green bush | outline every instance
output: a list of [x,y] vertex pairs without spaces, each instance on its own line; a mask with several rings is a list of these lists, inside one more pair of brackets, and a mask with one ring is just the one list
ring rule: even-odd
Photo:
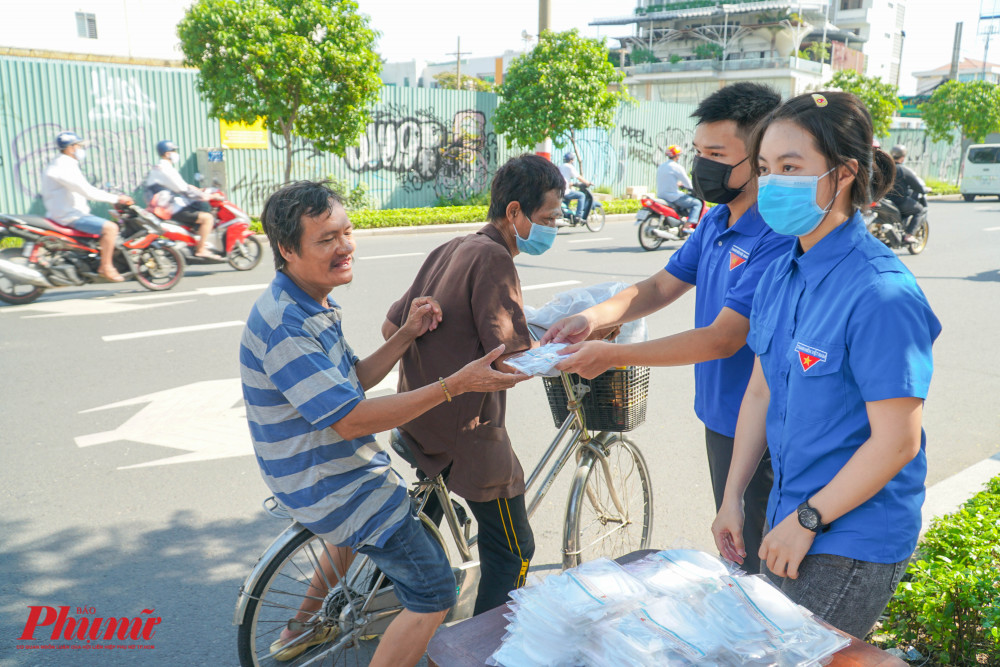
[[905,578],[888,607],[882,630],[887,636],[888,643],[902,646],[913,645],[939,663],[958,666],[1000,663],[1000,523],[1000,476],[987,483],[987,488],[965,503],[957,512],[934,520],[918,549],[917,560],[910,565]]
[[623,214],[627,214],[634,213],[640,210],[641,204],[639,200],[631,199],[625,199],[621,200],[615,200],[602,202],[606,215]]
[[467,197],[455,197],[451,198],[439,197],[434,206],[439,207],[472,206],[484,206],[488,207],[490,202],[491,196],[489,191],[478,192]]
[[947,182],[934,179],[926,179],[926,185],[931,188],[932,194],[939,195],[957,194],[960,193],[959,187],[953,184]]
[[602,184],[591,188],[592,193],[607,194],[609,195],[612,194],[612,190],[611,186]]
[[367,194],[367,187],[363,182],[359,182],[352,188],[348,186],[347,182],[336,178],[332,175],[327,177],[330,187],[342,197],[345,208],[349,211],[372,208],[375,204],[374,200]]

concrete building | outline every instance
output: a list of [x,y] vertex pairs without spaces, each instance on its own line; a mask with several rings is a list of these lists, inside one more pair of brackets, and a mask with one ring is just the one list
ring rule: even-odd
[[825,20],[829,9],[827,0],[755,0],[730,4],[714,0],[641,0],[632,15],[592,20],[591,25],[632,27],[632,34],[615,37],[629,53],[632,64],[624,68],[626,86],[636,99],[686,103],[695,103],[721,87],[737,81],[749,80],[770,85],[787,97],[820,87],[833,73],[830,65],[797,56],[804,40],[817,33],[826,32],[827,41],[839,35],[838,28]]
[[[966,58],[959,62],[958,73],[958,81],[965,82],[983,80],[995,84],[1000,84],[1000,65],[992,63],[986,63],[982,61]],[[939,85],[948,79],[951,67],[949,63],[932,70],[914,72],[913,76],[917,79],[917,95],[929,94]]]
[[839,28],[854,34],[859,41],[864,43],[865,69],[863,73],[869,76],[877,77],[890,84],[899,85],[900,66],[904,45],[904,34],[903,29],[906,7],[905,0],[833,0],[831,19]]
[[[381,75],[384,84],[402,87],[419,87],[434,88],[438,87],[433,76],[443,72],[456,72],[456,60],[449,60],[432,63],[414,60],[393,63],[384,63]],[[514,58],[522,54],[518,51],[508,50],[500,56],[494,56],[470,58],[463,58],[461,62],[462,77],[471,76],[490,82],[497,83],[499,74],[500,80]]]
[[183,58],[176,33],[176,26],[193,0],[86,0],[78,5],[64,0],[33,0],[29,2],[4,2],[0,24],[0,51],[20,55],[74,54],[81,57],[96,56],[132,61],[167,61],[178,65]]

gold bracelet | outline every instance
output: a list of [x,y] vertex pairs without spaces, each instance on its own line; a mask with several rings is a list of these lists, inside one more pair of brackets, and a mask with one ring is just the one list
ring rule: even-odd
[[443,377],[439,377],[439,383],[441,387],[444,392],[447,402],[452,402],[452,397],[446,385],[445,381]]

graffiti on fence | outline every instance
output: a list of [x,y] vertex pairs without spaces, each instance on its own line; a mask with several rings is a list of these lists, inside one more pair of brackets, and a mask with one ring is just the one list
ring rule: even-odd
[[112,74],[104,70],[91,71],[91,94],[94,104],[87,115],[91,121],[106,120],[121,121],[146,124],[156,109],[156,103],[143,91],[141,86],[133,79],[129,80]]
[[933,142],[924,130],[891,130],[889,139],[883,143],[883,147],[899,144],[905,145],[908,151],[906,164],[924,178],[932,178],[957,184],[962,156],[962,145],[960,140],[947,143]]
[[[89,182],[103,189],[110,187],[127,192],[133,191],[141,185],[150,162],[145,152],[148,143],[144,127],[132,130],[119,131],[111,130],[94,130],[85,137],[89,142],[87,160],[80,166]],[[42,173],[49,162],[59,154],[54,137],[65,128],[55,123],[39,123],[18,133],[10,145],[15,187],[32,198],[40,194]]]
[[467,197],[488,188],[490,168],[496,160],[497,146],[495,133],[488,131],[485,113],[474,109],[458,111],[453,117],[450,128],[435,116],[431,109],[408,111],[395,104],[378,110],[355,147],[349,148],[345,156],[346,166],[355,173],[386,171],[400,175],[404,189],[413,192],[431,186],[438,197],[450,198]]

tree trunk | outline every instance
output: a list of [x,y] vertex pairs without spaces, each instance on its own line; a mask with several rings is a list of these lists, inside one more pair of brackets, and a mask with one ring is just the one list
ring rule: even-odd
[[583,171],[583,166],[582,161],[578,147],[575,138],[575,131],[570,130],[569,134],[569,138],[575,154],[580,174],[582,175]]
[[291,179],[292,160],[291,127],[291,123],[285,122],[282,127],[286,151],[286,161],[284,179],[284,183],[288,183]]

